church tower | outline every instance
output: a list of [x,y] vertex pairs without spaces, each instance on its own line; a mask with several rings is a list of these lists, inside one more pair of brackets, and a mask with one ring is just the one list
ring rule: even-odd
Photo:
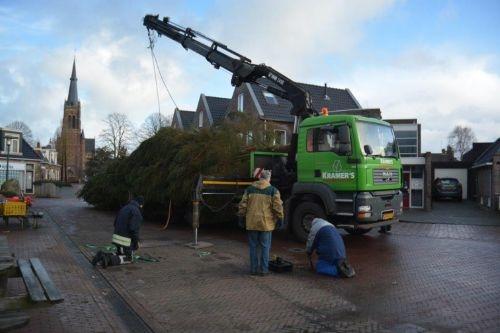
[[83,176],[83,168],[84,148],[85,140],[83,132],[81,128],[81,105],[78,98],[76,68],[76,64],[74,59],[70,83],[68,97],[64,104],[64,109],[59,146],[59,154],[62,166],[62,180],[68,182],[79,182]]

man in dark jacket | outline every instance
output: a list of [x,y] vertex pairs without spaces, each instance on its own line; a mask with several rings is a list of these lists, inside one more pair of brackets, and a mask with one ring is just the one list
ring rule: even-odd
[[141,196],[137,196],[125,206],[121,208],[114,222],[114,233],[112,237],[112,242],[117,249],[116,254],[104,253],[100,250],[91,262],[94,266],[101,261],[103,267],[125,264],[131,263],[133,258],[133,252],[139,248],[139,234],[140,226],[143,220],[141,210],[145,199]]

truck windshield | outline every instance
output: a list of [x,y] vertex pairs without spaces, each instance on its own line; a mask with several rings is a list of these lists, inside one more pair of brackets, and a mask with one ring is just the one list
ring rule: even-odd
[[367,144],[371,147],[372,151],[371,155],[375,156],[394,157],[398,157],[397,151],[396,142],[392,127],[378,124],[361,121],[357,121],[357,125],[359,138],[363,154],[368,155],[364,148]]

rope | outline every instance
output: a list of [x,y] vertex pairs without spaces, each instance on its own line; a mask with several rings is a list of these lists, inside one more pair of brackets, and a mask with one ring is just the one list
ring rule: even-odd
[[162,230],[166,230],[169,224],[171,216],[172,206],[172,202],[170,199],[169,204],[169,208],[167,220],[164,226],[161,227]]
[[[117,249],[115,245],[111,244],[107,245],[103,245],[99,246],[94,244],[88,243],[84,246],[90,249],[96,250],[100,250],[107,253],[116,253]],[[140,261],[149,262],[159,262],[159,260],[149,255],[141,255],[141,256],[134,254],[133,256],[133,260],[134,262],[140,260]]]
[[220,212],[229,206],[229,204],[231,204],[236,196],[236,194],[232,194],[234,195],[225,203],[221,206],[219,207],[215,207],[210,205],[203,199],[203,195],[200,196],[200,202],[206,207],[213,213],[217,213]]
[[158,111],[160,123],[160,128],[161,126],[161,116],[160,101],[158,85],[158,82],[156,74],[156,68],[153,55],[154,41],[153,36],[149,30],[148,31],[148,36],[150,44],[149,48],[151,52],[152,63],[153,67],[154,77],[156,90],[158,109]]
[[[166,83],[161,72],[157,59],[154,52],[154,39],[150,30],[148,28],[148,36],[150,44],[149,49],[150,47],[153,63],[153,67],[156,63],[156,68],[164,86],[170,98],[177,109],[178,109],[178,107]],[[156,79],[156,70],[155,72],[155,81]]]
[[178,107],[167,85],[159,68],[158,62],[156,57],[153,51],[152,50],[154,60],[156,64],[157,69],[164,86],[167,91],[170,98],[177,109],[178,109]]
[[203,193],[201,193],[200,198],[200,202],[211,211],[211,212],[216,213],[220,212],[228,207],[233,201],[237,196],[238,182],[239,181],[236,181],[234,194],[231,196],[229,200],[219,207],[216,207],[212,206],[205,201],[203,197]]

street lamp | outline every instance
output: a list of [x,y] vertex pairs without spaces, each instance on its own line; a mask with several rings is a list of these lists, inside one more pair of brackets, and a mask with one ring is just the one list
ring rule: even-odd
[[10,155],[11,139],[12,138],[8,137],[6,139],[7,149],[6,166],[6,180],[4,181],[8,181],[9,177],[9,159]]

